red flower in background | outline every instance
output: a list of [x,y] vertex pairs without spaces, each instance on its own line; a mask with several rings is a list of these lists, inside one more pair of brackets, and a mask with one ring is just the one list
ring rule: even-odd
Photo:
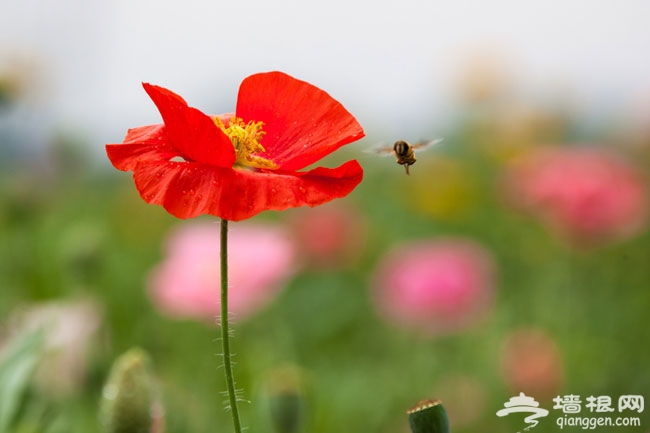
[[292,229],[302,261],[312,267],[322,270],[331,269],[348,266],[354,266],[362,254],[366,242],[367,224],[360,212],[352,207],[344,207],[337,204],[329,204],[316,209],[303,212],[296,212],[290,222]]
[[321,89],[280,72],[269,72],[249,76],[241,83],[235,114],[209,116],[190,106],[179,96],[164,88],[148,84],[142,85],[160,112],[164,123],[130,129],[122,144],[110,144],[106,146],[108,157],[118,170],[133,171],[134,181],[141,196],[147,203],[162,205],[170,213],[179,218],[191,218],[203,214],[210,214],[233,221],[249,218],[265,210],[282,210],[293,207],[318,205],[349,194],[362,179],[363,171],[357,161],[349,161],[334,169],[320,167],[307,171],[299,171],[339,148],[364,136],[363,130],[354,117],[337,101]]
[[556,342],[544,330],[536,328],[518,328],[507,335],[501,346],[501,369],[503,377],[513,393],[525,391],[532,395],[550,399],[561,391],[564,377],[561,352]]

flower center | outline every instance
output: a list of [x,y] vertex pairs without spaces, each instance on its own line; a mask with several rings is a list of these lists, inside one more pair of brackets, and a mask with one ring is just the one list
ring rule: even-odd
[[236,159],[235,166],[241,166],[257,168],[273,169],[277,167],[275,163],[269,159],[257,155],[266,151],[260,142],[265,133],[262,129],[263,122],[250,121],[246,123],[243,119],[234,116],[225,123],[218,117],[215,117],[214,122],[230,139],[235,149],[236,155]]

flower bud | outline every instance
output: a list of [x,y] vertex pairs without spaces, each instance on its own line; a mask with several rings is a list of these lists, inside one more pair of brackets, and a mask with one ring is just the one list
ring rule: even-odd
[[275,433],[296,433],[300,431],[304,421],[306,409],[306,405],[305,396],[303,391],[304,381],[304,374],[298,367],[292,366],[285,366],[275,369],[272,373],[268,382],[267,388],[269,403],[270,418],[272,429]]
[[101,410],[101,420],[105,433],[149,433],[154,431],[153,426],[159,433],[160,420],[155,418],[160,418],[155,392],[149,356],[140,348],[133,348],[120,356],[114,363],[102,393]]

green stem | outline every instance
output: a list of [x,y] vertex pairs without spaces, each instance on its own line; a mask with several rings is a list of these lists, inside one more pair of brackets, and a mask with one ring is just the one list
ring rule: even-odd
[[224,219],[221,220],[220,244],[220,260],[221,282],[221,334],[222,338],[224,367],[226,382],[234,428],[235,433],[241,433],[241,427],[238,410],[236,393],[233,376],[230,349],[228,313],[228,278],[227,243],[228,221]]

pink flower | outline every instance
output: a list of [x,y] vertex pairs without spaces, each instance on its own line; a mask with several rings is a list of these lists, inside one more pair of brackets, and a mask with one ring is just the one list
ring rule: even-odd
[[305,211],[297,210],[295,216],[291,221],[292,231],[296,238],[301,256],[306,262],[314,267],[322,269],[330,269],[345,266],[355,262],[358,258],[365,243],[366,235],[366,227],[365,222],[361,214],[353,208],[334,204],[327,205]]
[[553,230],[574,243],[582,245],[611,240],[620,240],[633,236],[645,228],[648,215],[648,188],[641,176],[630,164],[608,151],[591,148],[558,148],[537,150],[527,155],[512,168],[507,179],[509,193],[515,205],[536,215]]
[[[149,276],[149,294],[154,304],[163,312],[173,317],[214,321],[219,314],[220,302],[220,228],[218,223],[196,222],[179,226],[169,237],[166,247],[167,257]],[[229,268],[229,308],[236,319],[243,319],[253,314],[270,302],[295,270],[295,252],[291,241],[281,228],[273,226],[243,223],[233,226],[229,232],[228,258]]]
[[379,312],[389,321],[401,326],[414,329],[424,334],[445,334],[461,331],[481,320],[489,307],[494,289],[495,267],[490,253],[475,242],[463,239],[446,238],[442,239],[408,243],[398,247],[388,253],[380,262],[373,287],[374,300]]
[[563,379],[563,371],[560,353],[555,341],[542,330],[533,328],[523,328],[514,331],[508,335],[501,347],[501,370],[506,382],[513,393],[523,392],[528,395],[533,395],[539,398],[549,398],[556,395],[561,391]]

